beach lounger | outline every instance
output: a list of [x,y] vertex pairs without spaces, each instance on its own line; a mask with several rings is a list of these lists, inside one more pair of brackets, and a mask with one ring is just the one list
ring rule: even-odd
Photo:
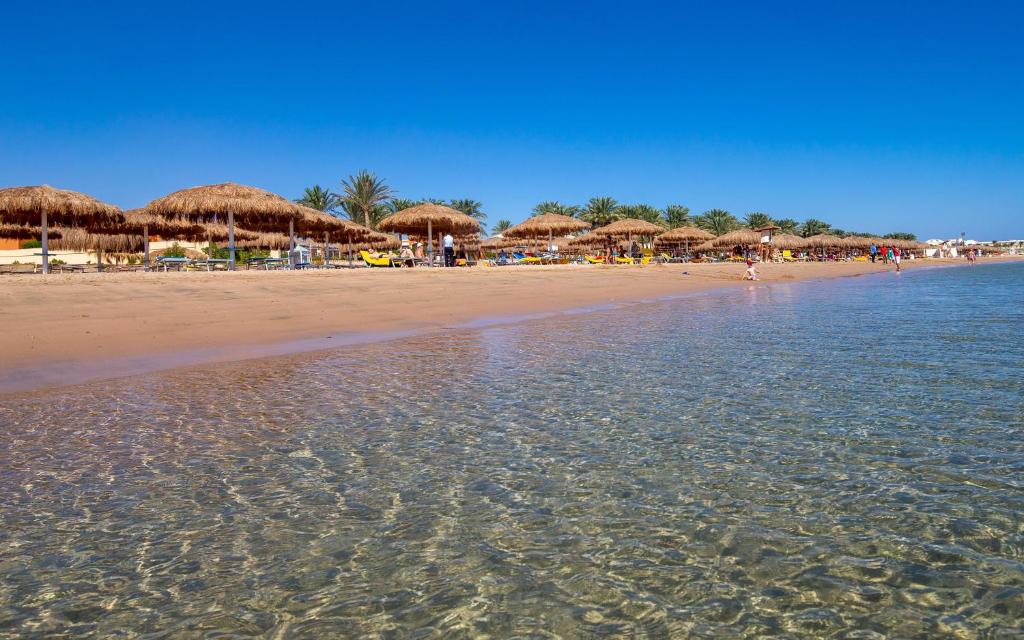
[[394,265],[390,257],[385,256],[377,258],[372,257],[367,250],[360,250],[359,254],[368,267],[393,267]]
[[617,264],[634,264],[634,260],[632,258],[628,257],[619,256],[615,256],[614,261]]
[[534,256],[528,256],[522,253],[514,253],[513,257],[518,264],[539,264],[542,262],[541,258]]
[[590,264],[605,264],[605,256],[585,256],[586,262]]

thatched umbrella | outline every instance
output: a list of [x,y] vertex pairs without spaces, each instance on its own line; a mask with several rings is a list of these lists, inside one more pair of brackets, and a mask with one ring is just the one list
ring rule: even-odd
[[291,238],[283,233],[254,233],[252,238],[238,241],[235,247],[245,249],[260,249],[283,250],[291,248]]
[[689,243],[692,242],[698,243],[707,241],[715,237],[713,234],[696,227],[688,227],[684,226],[671,229],[655,238],[655,244],[678,245],[683,243],[685,247],[684,251],[685,255],[689,256]]
[[235,247],[234,226],[236,222],[242,227],[256,231],[266,230],[270,227],[281,228],[288,222],[297,220],[303,216],[299,206],[274,193],[253,187],[231,183],[223,183],[180,190],[153,201],[146,206],[146,211],[164,217],[210,222],[218,220],[226,214],[229,233],[229,269],[235,270]]
[[755,231],[748,229],[739,229],[716,237],[698,246],[696,250],[703,251],[710,251],[715,249],[730,248],[737,246],[747,247],[760,245],[761,239],[761,234]]
[[639,219],[628,218],[619,220],[593,230],[592,233],[609,238],[618,238],[627,237],[630,251],[632,250],[633,240],[633,236],[651,236],[655,237],[665,232],[665,228],[655,224]]
[[49,273],[48,251],[49,247],[48,227],[51,223],[69,226],[104,223],[117,223],[123,221],[121,210],[116,206],[104,203],[85,194],[67,190],[56,189],[47,185],[0,189],[0,223],[20,225],[33,225],[39,223],[41,230],[42,273]]
[[349,263],[352,264],[352,243],[367,240],[372,240],[377,236],[383,235],[362,225],[310,207],[298,205],[302,215],[299,219],[289,221],[289,236],[292,240],[289,250],[295,246],[294,237],[296,233],[300,235],[311,239],[316,235],[322,234],[324,239],[324,251],[325,263],[329,263],[329,246],[331,237],[339,238],[344,237],[348,243],[349,251]]
[[[440,234],[449,233],[453,235],[466,235],[480,232],[479,222],[466,214],[446,206],[428,203],[424,203],[405,209],[385,218],[377,225],[380,230],[395,233],[403,233],[413,235],[425,235],[431,239],[435,230]],[[432,257],[433,245],[429,242],[430,258],[428,263],[432,265]]]
[[141,237],[145,271],[150,269],[149,236],[155,235],[165,239],[191,241],[195,242],[205,238],[212,244],[214,236],[220,236],[221,241],[228,236],[227,226],[211,223],[203,223],[185,219],[158,216],[139,208],[125,211],[125,223],[107,228],[94,225],[89,230],[111,232],[127,232]]
[[821,249],[819,255],[824,255],[825,248],[842,248],[847,245],[843,238],[830,234],[817,234],[806,238],[807,246]]
[[791,234],[774,234],[771,239],[770,246],[780,249],[800,249],[808,246],[807,240],[803,237]]
[[506,248],[517,246],[519,243],[519,239],[505,237],[502,235],[497,235],[486,239],[480,243],[480,247],[486,251],[499,251]]
[[103,272],[103,253],[114,254],[129,254],[139,252],[143,246],[143,239],[141,235],[125,233],[93,233],[83,228],[75,227],[59,228],[60,237],[51,243],[52,248],[59,250],[81,252],[92,251],[97,254],[97,270]]
[[609,238],[592,231],[572,239],[567,243],[568,249],[576,251],[585,251],[589,249],[602,249],[608,246]]
[[[0,224],[0,238],[14,240],[27,240],[41,237],[42,229],[39,227],[35,227],[19,224]],[[49,239],[55,239],[60,237],[60,231],[56,229],[52,229],[48,231]]]
[[554,234],[562,235],[582,231],[591,228],[590,223],[568,216],[551,213],[545,213],[527,219],[523,222],[504,231],[502,235],[509,238],[535,238],[547,235],[549,249],[553,242]]

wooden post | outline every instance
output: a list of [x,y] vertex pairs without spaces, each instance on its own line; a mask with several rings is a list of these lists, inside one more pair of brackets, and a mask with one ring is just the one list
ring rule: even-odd
[[329,242],[329,232],[325,231],[324,236],[324,267],[329,266],[330,262],[329,249],[330,251]]
[[149,241],[148,224],[145,224],[143,228],[144,269],[147,273],[150,269]]
[[290,267],[294,267],[292,255],[295,248],[294,221],[294,219],[289,218],[289,244],[288,261]]
[[433,255],[432,222],[428,217],[427,235],[428,245],[427,251],[428,255],[428,266],[433,267]]
[[47,214],[44,209],[41,213],[41,244],[42,266],[42,272],[46,274],[50,273],[50,269],[48,257],[48,225]]
[[234,218],[233,211],[228,211],[228,239],[229,261],[229,271],[235,271],[235,248],[234,225]]
[[102,261],[103,255],[101,247],[96,249],[97,259],[97,266],[98,272],[103,272],[103,259]]
[[347,235],[348,265],[351,270],[354,267],[353,262],[352,246],[351,235]]

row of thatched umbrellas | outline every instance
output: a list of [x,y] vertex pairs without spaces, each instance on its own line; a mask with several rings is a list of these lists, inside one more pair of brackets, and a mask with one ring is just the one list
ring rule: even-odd
[[[0,188],[0,235],[21,239],[38,235],[41,239],[44,272],[48,271],[49,238],[58,238],[56,248],[135,252],[141,247],[149,268],[148,242],[151,234],[167,239],[191,241],[228,241],[229,269],[235,269],[235,249],[256,246],[275,248],[294,248],[296,234],[309,238],[323,234],[326,259],[331,236],[348,240],[350,261],[352,242],[389,248],[397,241],[391,236],[290,201],[269,191],[230,182],[180,190],[155,200],[142,209],[124,211],[84,194],[43,186]],[[626,239],[632,245],[634,237],[654,237],[657,245],[687,245],[698,242],[696,249],[703,251],[741,246],[749,247],[766,245],[781,249],[828,248],[866,248],[871,244],[913,249],[921,248],[917,242],[861,237],[841,237],[823,234],[807,238],[774,232],[778,227],[736,231],[717,236],[690,226],[670,230],[640,219],[623,219],[573,238],[563,238],[568,247],[580,249],[606,246],[610,241]],[[469,216],[443,205],[420,204],[390,215],[377,225],[381,231],[425,238],[431,259],[436,235],[438,248],[447,232],[469,245],[478,244],[479,223]],[[484,249],[498,249],[513,246],[521,240],[547,236],[549,247],[556,236],[577,233],[590,228],[589,223],[567,216],[548,213],[531,218],[478,245]],[[50,232],[50,224],[59,225],[59,230]],[[281,233],[287,225],[288,236]]]
[[[351,261],[351,243],[386,245],[393,240],[391,236],[298,204],[265,190],[233,183],[224,183],[180,190],[151,202],[144,208],[127,212],[82,193],[54,188],[46,185],[0,189],[0,232],[5,237],[20,238],[37,237],[41,238],[43,271],[49,272],[49,239],[59,237],[64,248],[116,251],[136,251],[141,243],[148,269],[150,234],[169,240],[202,241],[228,241],[229,269],[235,268],[235,251],[243,246],[266,242],[280,245],[281,232],[288,227],[288,249],[294,248],[296,234],[311,238],[323,234],[326,255],[331,236],[348,240]],[[479,231],[479,223],[465,214],[441,205],[425,204],[401,211],[383,220],[379,226],[381,230],[432,236],[433,231],[465,235]],[[51,232],[50,225],[58,225],[59,231]]]

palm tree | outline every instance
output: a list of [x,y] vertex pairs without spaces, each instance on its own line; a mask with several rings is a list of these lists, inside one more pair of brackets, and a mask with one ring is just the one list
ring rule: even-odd
[[689,215],[690,211],[689,208],[683,205],[673,204],[667,206],[665,210],[665,218],[669,228],[675,228],[684,226],[688,226],[691,222]]
[[831,225],[823,221],[817,219],[809,218],[800,227],[800,233],[803,237],[807,237],[827,233],[830,231]]
[[480,222],[484,222],[487,218],[487,214],[482,211],[483,206],[481,202],[471,199],[455,199],[451,200],[448,206],[461,212],[471,217]]
[[557,201],[544,201],[535,206],[531,213],[531,217],[547,213],[551,213],[574,217],[578,216],[582,211],[581,207],[574,205],[569,205],[561,203]]
[[757,229],[775,225],[774,221],[768,214],[760,212],[753,212],[746,215],[743,221],[747,227],[751,229]]
[[392,198],[385,204],[391,213],[396,213],[403,210],[417,205],[422,202],[404,198]]
[[775,224],[780,227],[780,232],[788,234],[796,234],[798,230],[799,224],[796,220],[789,218],[775,220]]
[[343,191],[341,198],[342,207],[351,220],[356,221],[361,217],[364,225],[371,228],[375,223],[374,219],[379,213],[379,207],[387,208],[383,203],[393,195],[393,191],[383,179],[366,170],[361,170],[358,174],[342,181]]
[[695,219],[697,226],[716,235],[722,235],[736,229],[739,225],[739,221],[732,214],[725,210],[719,209],[712,209],[706,211]]
[[492,229],[492,235],[499,235],[503,233],[512,226],[511,220],[503,219],[499,219]]
[[598,227],[606,225],[620,218],[618,211],[619,207],[617,201],[610,197],[594,197],[589,200],[585,208],[580,215],[580,218],[589,223],[594,227]]
[[312,187],[308,187],[304,189],[303,196],[294,202],[320,211],[329,212],[333,212],[337,207],[340,200],[338,195],[330,192],[317,184]]
[[640,204],[642,205],[635,205],[623,207],[625,209],[629,207],[629,214],[623,214],[623,218],[635,218],[639,220],[645,220],[654,224],[659,224],[665,227],[665,212],[652,205]]

